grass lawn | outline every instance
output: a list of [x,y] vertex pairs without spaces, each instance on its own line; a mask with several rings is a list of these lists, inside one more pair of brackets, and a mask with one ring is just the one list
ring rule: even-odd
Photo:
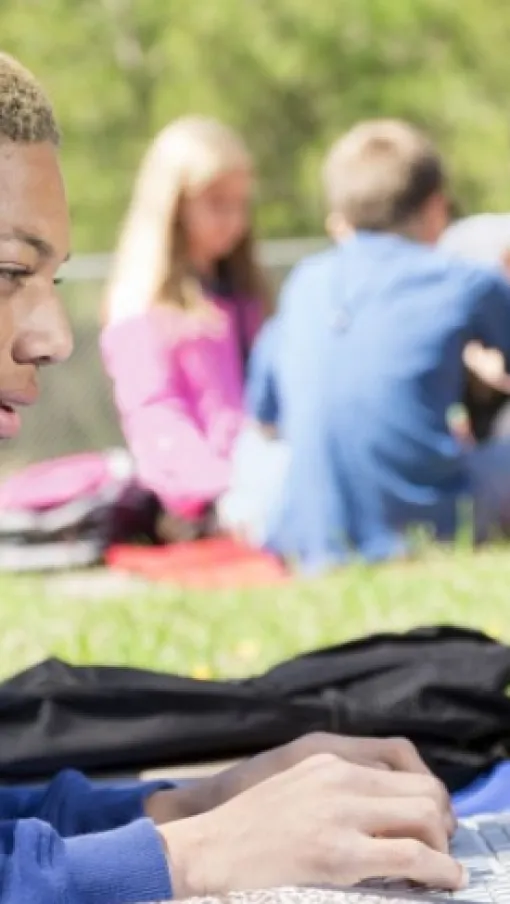
[[510,640],[510,548],[493,548],[475,555],[461,547],[448,553],[428,550],[419,562],[368,569],[356,566],[326,580],[241,593],[225,592],[181,592],[162,585],[133,587],[105,597],[88,592],[86,580],[73,586],[72,594],[59,579],[14,577],[0,577],[1,676],[9,675],[47,656],[56,655],[77,663],[127,664],[193,674],[198,677],[243,675],[256,672],[299,651],[350,639],[367,632],[404,629],[417,624],[458,622]]

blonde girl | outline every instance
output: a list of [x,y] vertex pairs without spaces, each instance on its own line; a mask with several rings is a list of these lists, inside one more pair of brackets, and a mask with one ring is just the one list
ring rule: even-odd
[[134,460],[139,481],[156,495],[164,510],[179,520],[196,523],[211,508],[228,485],[233,447],[244,420],[243,405],[244,366],[255,336],[270,305],[269,294],[255,256],[252,231],[253,165],[246,146],[235,132],[215,120],[193,117],[174,121],[157,136],[143,160],[120,237],[105,298],[101,347],[105,365],[114,385],[115,398],[126,440]]

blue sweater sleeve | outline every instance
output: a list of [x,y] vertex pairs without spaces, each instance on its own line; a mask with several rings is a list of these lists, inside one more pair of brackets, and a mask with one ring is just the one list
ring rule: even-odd
[[50,784],[40,789],[0,788],[0,870],[1,904],[21,904],[25,901],[41,904],[57,901],[62,904],[121,904],[168,899],[171,894],[169,873],[159,837],[151,820],[143,818],[143,800],[151,794],[170,785],[164,782],[138,783],[119,785],[93,785],[79,773],[68,771],[59,774]]
[[157,791],[172,787],[171,783],[162,781],[107,784],[92,784],[81,774],[72,770],[60,772],[53,781],[40,789],[28,789],[20,787],[0,787],[0,819],[5,820],[25,819],[34,817],[49,824],[63,837],[106,831],[122,826],[144,815],[143,804],[146,798]]
[[278,396],[275,371],[278,339],[278,317],[274,316],[264,325],[254,345],[250,358],[247,377],[246,398],[248,411],[250,415],[263,424],[274,426],[278,424],[279,414]]
[[105,832],[64,839],[49,824],[33,819],[0,822],[0,880],[2,904],[107,904],[132,904],[169,899],[172,893],[168,869],[162,843],[151,820],[139,819],[124,827]]
[[510,283],[503,277],[493,273],[485,275],[481,290],[477,293],[473,315],[473,338],[490,348],[498,349],[503,354],[508,370],[510,366]]

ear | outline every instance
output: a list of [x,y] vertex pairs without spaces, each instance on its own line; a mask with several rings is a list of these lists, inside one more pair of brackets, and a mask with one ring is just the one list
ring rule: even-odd
[[350,225],[342,215],[336,212],[330,212],[326,218],[325,225],[327,234],[336,242],[340,242],[346,239],[354,231]]
[[437,192],[429,198],[426,203],[424,223],[426,224],[426,240],[434,244],[438,241],[450,222],[449,202],[445,194],[441,192]]

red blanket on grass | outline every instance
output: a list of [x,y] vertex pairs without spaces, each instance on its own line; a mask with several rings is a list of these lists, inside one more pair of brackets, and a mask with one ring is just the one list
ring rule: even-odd
[[238,589],[273,585],[288,581],[291,576],[278,559],[267,553],[258,551],[228,538],[215,538],[159,547],[113,546],[106,553],[106,562],[111,568],[137,574],[154,581],[167,581],[181,587],[198,588],[229,588]]

